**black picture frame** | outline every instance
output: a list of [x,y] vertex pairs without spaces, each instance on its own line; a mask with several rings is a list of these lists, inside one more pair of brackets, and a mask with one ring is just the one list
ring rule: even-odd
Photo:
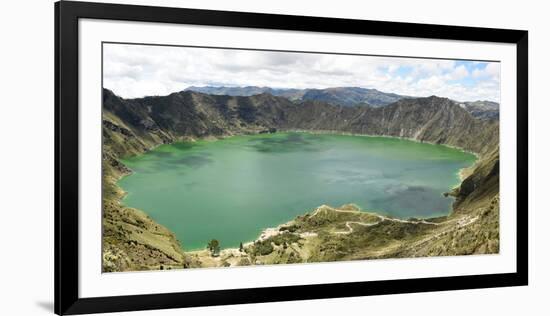
[[[129,5],[63,1],[55,3],[55,314],[77,314],[235,304],[389,294],[528,285],[528,181],[527,177],[528,143],[527,115],[528,111],[528,31],[469,27],[388,22],[344,19],[205,10]],[[78,204],[79,157],[78,114],[78,22],[81,18],[219,26],[334,33],[474,41],[516,44],[517,50],[517,272],[513,273],[440,277],[363,282],[240,289],[143,295],[86,298],[78,298]]]

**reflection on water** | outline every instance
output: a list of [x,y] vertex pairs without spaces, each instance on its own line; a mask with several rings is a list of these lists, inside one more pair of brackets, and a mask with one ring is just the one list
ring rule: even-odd
[[256,138],[249,139],[250,147],[259,152],[268,153],[284,153],[300,151],[318,151],[322,150],[321,144],[318,142],[320,138],[315,135],[293,133],[291,134],[277,134],[276,136]]

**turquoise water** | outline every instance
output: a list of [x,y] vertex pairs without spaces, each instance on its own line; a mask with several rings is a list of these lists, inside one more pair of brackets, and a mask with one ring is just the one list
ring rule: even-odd
[[447,215],[453,199],[443,197],[443,193],[459,183],[458,171],[474,162],[476,156],[452,148],[391,138],[300,133],[277,133],[248,136],[236,136],[221,140],[178,143],[160,146],[151,152],[122,161],[135,172],[120,180],[119,185],[128,193],[122,202],[131,207],[142,209],[154,219],[174,232],[186,250],[202,249],[210,239],[218,239],[223,247],[238,247],[239,243],[256,239],[263,228],[280,225],[323,204],[337,206],[353,202],[363,209],[403,218]]

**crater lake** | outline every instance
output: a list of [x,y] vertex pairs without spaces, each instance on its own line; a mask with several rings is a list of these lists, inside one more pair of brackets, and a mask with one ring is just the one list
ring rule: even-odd
[[460,183],[459,170],[475,163],[476,157],[472,154],[448,147],[394,138],[292,132],[229,137],[217,140],[203,140],[162,145],[142,155],[123,159],[123,163],[134,172],[120,179],[118,184],[127,193],[123,200],[124,205],[143,210],[156,221],[174,232],[186,251],[204,249],[210,239],[218,239],[222,248],[238,247],[240,242],[256,240],[263,229],[280,225],[325,204],[336,207],[352,203],[367,211],[402,218],[422,218],[446,215],[450,212],[453,199],[442,195]]

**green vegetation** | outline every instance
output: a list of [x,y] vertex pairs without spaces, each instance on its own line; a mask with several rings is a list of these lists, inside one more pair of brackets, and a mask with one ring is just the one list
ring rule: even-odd
[[272,245],[272,241],[268,239],[267,240],[259,241],[254,242],[254,244],[251,251],[252,255],[257,256],[263,256],[268,255],[272,253],[274,249]]
[[212,256],[215,257],[219,256],[220,250],[220,244],[218,240],[214,239],[213,239],[208,243],[207,247],[209,250]]
[[295,225],[290,225],[288,226],[284,226],[280,227],[280,231],[287,231],[292,233],[296,231],[299,228]]
[[301,239],[299,235],[294,234],[290,233],[284,233],[269,238],[268,240],[269,240],[275,244],[275,245],[279,246],[279,245],[296,243],[297,242]]

